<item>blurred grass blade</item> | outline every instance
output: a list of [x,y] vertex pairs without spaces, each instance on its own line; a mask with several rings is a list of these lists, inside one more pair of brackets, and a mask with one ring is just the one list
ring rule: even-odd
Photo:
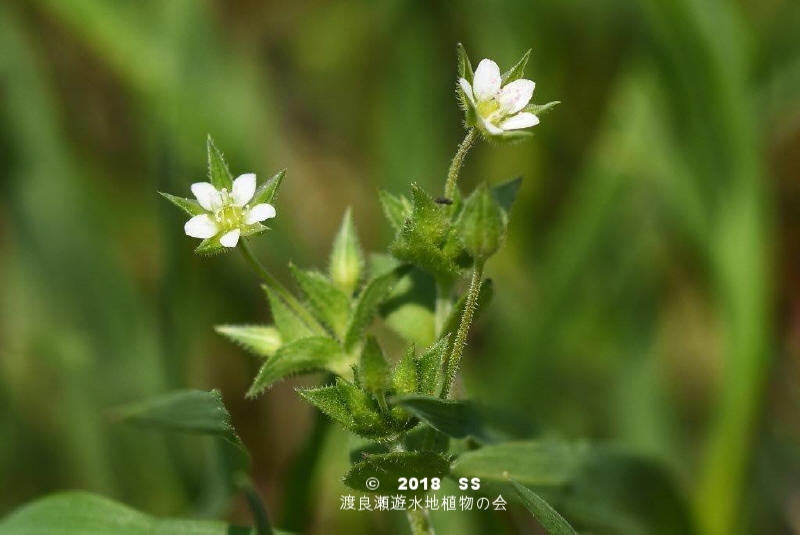
[[577,535],[577,533],[572,527],[550,504],[537,494],[526,487],[513,480],[509,480],[523,504],[531,513],[534,517],[545,529],[549,535]]

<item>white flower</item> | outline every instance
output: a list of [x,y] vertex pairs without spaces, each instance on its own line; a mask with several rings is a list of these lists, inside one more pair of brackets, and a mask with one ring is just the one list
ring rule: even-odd
[[219,236],[218,241],[223,247],[235,247],[241,235],[249,233],[261,222],[276,216],[276,210],[271,204],[261,203],[250,206],[256,190],[256,174],[248,173],[241,175],[234,180],[230,193],[225,188],[217,190],[210,182],[199,182],[191,185],[191,190],[200,205],[207,213],[193,216],[184,226],[185,233],[190,237],[207,239]]
[[501,88],[502,79],[498,65],[490,59],[482,59],[475,71],[473,80],[471,85],[465,78],[459,78],[459,84],[471,106],[475,111],[479,127],[490,135],[498,135],[511,130],[517,130],[531,127],[539,124],[539,118],[533,113],[522,111],[530,102],[535,86],[533,81],[525,79],[517,79],[507,84]]

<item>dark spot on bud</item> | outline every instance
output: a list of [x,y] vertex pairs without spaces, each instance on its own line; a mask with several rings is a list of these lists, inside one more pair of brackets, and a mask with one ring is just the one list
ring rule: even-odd
[[453,204],[453,200],[445,197],[439,197],[435,199],[436,204],[447,205],[451,205]]

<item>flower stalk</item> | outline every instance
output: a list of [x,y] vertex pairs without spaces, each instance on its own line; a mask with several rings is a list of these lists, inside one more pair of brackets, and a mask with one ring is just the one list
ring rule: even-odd
[[456,189],[457,180],[467,154],[474,143],[478,136],[478,132],[476,128],[472,127],[468,131],[458,148],[449,168],[446,182],[444,196],[448,199],[452,199]]

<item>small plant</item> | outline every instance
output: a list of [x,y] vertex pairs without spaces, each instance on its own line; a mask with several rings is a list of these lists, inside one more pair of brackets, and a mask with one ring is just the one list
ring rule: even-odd
[[[606,528],[616,506],[601,504],[594,492],[615,477],[614,472],[596,473],[596,467],[630,462],[622,452],[546,438],[518,440],[474,401],[455,398],[457,378],[472,323],[492,299],[493,283],[484,277],[485,265],[504,243],[512,207],[522,179],[518,178],[492,185],[483,182],[464,196],[458,185],[459,172],[471,147],[481,139],[496,144],[530,139],[540,116],[559,103],[533,104],[534,81],[523,78],[530,50],[504,74],[493,60],[483,59],[474,71],[464,48],[459,45],[456,93],[464,114],[465,137],[459,146],[439,192],[427,192],[413,183],[406,192],[380,192],[380,204],[395,234],[386,252],[368,255],[362,250],[350,210],[346,210],[324,271],[289,265],[298,292],[292,292],[257,261],[247,241],[269,229],[263,224],[278,214],[274,205],[285,175],[283,170],[259,185],[254,173],[233,176],[212,138],[208,138],[208,181],[191,184],[194,199],[162,194],[189,217],[184,228],[186,235],[203,240],[195,250],[201,256],[238,250],[261,278],[274,323],[270,325],[219,325],[217,331],[264,361],[246,396],[265,395],[274,384],[293,375],[320,372],[327,374],[320,387],[298,388],[296,393],[358,439],[350,456],[352,462],[342,481],[355,492],[372,493],[378,480],[381,494],[418,496],[439,488],[404,488],[402,480],[479,479],[482,489],[499,489],[528,508],[551,534],[575,533],[569,524],[538,492],[554,498],[587,526]],[[228,447],[234,466],[229,484],[247,493],[259,535],[273,532],[264,508],[248,480],[249,457],[217,392],[181,391],[115,410],[116,419],[138,424],[219,436]],[[127,514],[142,526],[157,529],[157,521],[95,497],[71,494],[68,501],[42,501],[12,516],[10,525],[28,527],[31,534],[56,512],[79,527],[62,533],[80,533],[80,519],[68,516],[76,508],[108,520]],[[405,340],[405,350],[390,355],[370,327],[379,320]],[[171,521],[171,533],[224,533],[220,524]],[[435,532],[425,507],[406,511],[414,535]]]

